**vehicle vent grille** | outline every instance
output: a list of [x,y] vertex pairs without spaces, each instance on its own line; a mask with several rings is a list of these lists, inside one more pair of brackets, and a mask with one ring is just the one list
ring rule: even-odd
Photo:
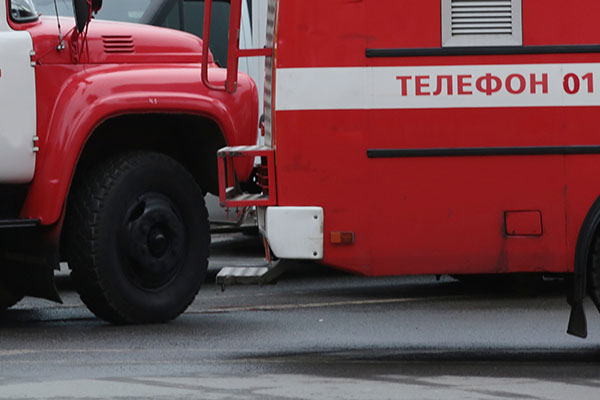
[[135,48],[132,36],[127,36],[108,35],[102,36],[103,44],[105,53],[134,53]]
[[452,36],[463,35],[479,35],[483,34],[496,35],[511,35],[513,32],[513,23],[512,19],[513,13],[511,0],[451,0],[451,22]]

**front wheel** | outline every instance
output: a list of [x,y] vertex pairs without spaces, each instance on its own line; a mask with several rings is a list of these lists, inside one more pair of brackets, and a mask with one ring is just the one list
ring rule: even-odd
[[210,241],[209,222],[202,192],[191,175],[178,162],[164,155],[150,152],[136,152],[119,156],[100,165],[80,181],[71,198],[67,218],[68,240],[66,247],[72,280],[83,301],[97,316],[114,323],[147,323],[168,321],[182,313],[195,298],[206,273]]

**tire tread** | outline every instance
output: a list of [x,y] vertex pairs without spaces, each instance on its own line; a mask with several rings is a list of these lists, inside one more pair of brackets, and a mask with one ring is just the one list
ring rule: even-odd
[[[71,278],[77,291],[85,305],[97,316],[107,321],[118,324],[135,323],[165,322],[178,316],[192,303],[200,287],[200,282],[194,293],[185,301],[185,305],[171,313],[168,317],[159,320],[153,319],[145,319],[136,314],[136,310],[131,306],[127,309],[116,304],[111,299],[108,293],[110,283],[103,279],[99,269],[99,238],[102,234],[100,223],[100,215],[111,192],[117,184],[120,177],[144,164],[149,161],[170,163],[176,168],[184,169],[179,163],[163,154],[139,151],[140,152],[126,153],[108,160],[90,172],[74,189],[74,193],[67,216],[68,241],[67,248],[67,255],[71,271]],[[206,208],[203,203],[198,205],[207,214]],[[206,265],[200,267],[205,269]]]

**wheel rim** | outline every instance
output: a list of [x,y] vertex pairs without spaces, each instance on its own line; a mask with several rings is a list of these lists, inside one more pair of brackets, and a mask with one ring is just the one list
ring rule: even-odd
[[125,272],[130,281],[140,288],[147,290],[159,289],[170,283],[179,272],[185,260],[186,252],[186,232],[183,220],[173,202],[167,197],[158,193],[147,193],[137,198],[128,210],[123,226],[120,243],[121,252],[125,257]]

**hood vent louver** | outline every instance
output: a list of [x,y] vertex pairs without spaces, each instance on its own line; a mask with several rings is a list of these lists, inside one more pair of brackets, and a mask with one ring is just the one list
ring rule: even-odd
[[111,54],[118,53],[134,53],[135,48],[132,36],[126,35],[103,35],[102,38],[105,53]]

